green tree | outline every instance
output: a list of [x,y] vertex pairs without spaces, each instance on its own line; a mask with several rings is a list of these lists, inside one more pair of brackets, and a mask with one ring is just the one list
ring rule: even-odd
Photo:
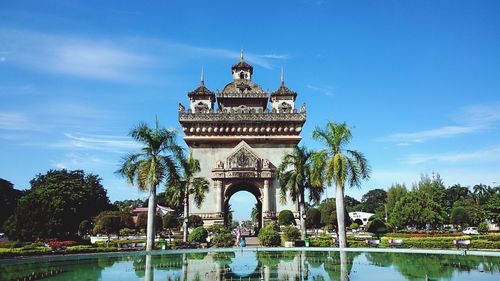
[[130,200],[116,201],[113,204],[117,209],[123,212],[131,212],[133,209],[144,206],[147,206],[147,204],[146,200],[137,199],[133,200],[128,199]]
[[285,204],[289,195],[293,203],[298,202],[299,208],[299,213],[300,227],[303,240],[306,236],[305,209],[305,193],[308,189],[309,196],[309,200],[317,203],[320,199],[323,189],[321,184],[313,185],[311,180],[312,164],[311,159],[312,153],[303,146],[295,146],[292,151],[284,156],[277,170],[277,175],[280,185],[280,200]]
[[465,224],[469,224],[469,218],[467,210],[463,207],[461,206],[453,207],[450,218],[450,223],[454,225],[459,226],[463,229]]
[[278,224],[281,225],[285,226],[290,225],[296,225],[295,220],[293,212],[290,210],[285,210],[287,209],[280,211],[278,215]]
[[252,207],[251,215],[252,221],[254,224],[258,224],[261,216],[260,213],[260,211],[258,207],[257,202],[253,208]]
[[500,195],[497,191],[497,193],[493,195],[489,198],[488,199],[482,207],[485,213],[486,218],[489,219],[498,224],[500,221]]
[[203,226],[203,221],[201,217],[197,215],[190,215],[188,218],[188,220],[187,227],[192,228],[200,227]]
[[90,231],[92,228],[90,220],[83,220],[79,225],[79,231],[80,235],[88,235]]
[[345,215],[344,198],[344,188],[346,185],[353,186],[360,186],[362,180],[369,178],[370,170],[368,162],[362,153],[352,150],[346,148],[352,138],[350,128],[344,123],[341,124],[332,122],[328,122],[325,129],[317,128],[313,131],[313,138],[322,142],[327,147],[313,154],[313,169],[312,178],[315,185],[322,186],[324,182],[329,186],[334,182],[336,187],[336,207],[339,226],[339,246],[342,248],[346,247]]
[[[336,201],[338,200],[326,199],[320,204],[321,222],[321,223],[327,227],[331,227],[333,229],[338,233],[339,233],[339,227],[338,219]],[[346,210],[344,208],[344,216],[342,216],[344,219],[344,225],[351,225],[352,221],[349,216]]]
[[107,214],[109,215],[104,215],[99,217],[99,218],[96,222],[94,228],[94,233],[105,234],[106,234],[108,238],[109,243],[111,234],[119,234],[120,227],[121,221],[121,217],[118,215]]
[[193,157],[192,151],[186,159],[183,155],[180,162],[181,164],[181,178],[177,181],[167,186],[167,196],[171,205],[176,205],[176,202],[183,202],[182,204],[184,208],[183,217],[183,241],[187,241],[188,235],[189,202],[190,196],[192,196],[196,206],[199,207],[205,198],[205,194],[208,190],[209,186],[208,180],[203,177],[195,177],[195,175],[201,171],[199,161]]
[[3,230],[2,226],[7,219],[13,214],[18,201],[22,196],[25,192],[15,189],[12,183],[4,179],[0,178],[0,230]]
[[427,193],[419,190],[413,190],[413,191],[406,193],[395,205],[390,221],[393,226],[414,226],[420,229],[424,229],[427,223],[428,224],[436,225],[443,222],[443,218],[441,215],[441,206],[433,200],[431,196]]
[[124,157],[120,169],[116,172],[121,176],[126,177],[129,184],[136,183],[139,189],[143,191],[149,190],[146,250],[148,251],[152,250],[154,246],[155,226],[154,221],[156,210],[156,191],[158,187],[162,182],[166,182],[168,186],[173,185],[179,181],[178,161],[182,156],[182,148],[176,142],[176,135],[175,131],[159,127],[159,123],[157,118],[155,128],[150,128],[146,123],[141,123],[130,131],[129,135],[143,146],[140,152],[130,154]]
[[373,219],[375,220],[370,221],[367,226],[367,230],[368,232],[376,234],[377,238],[379,238],[381,234],[384,234],[388,232],[388,228],[387,226],[382,220],[378,219]]
[[344,197],[345,207],[348,212],[352,212],[361,211],[363,210],[363,204],[358,200],[354,198],[347,195]]
[[405,185],[399,184],[394,184],[388,189],[387,194],[386,202],[387,206],[387,211],[389,215],[390,216],[395,206],[397,201],[404,196],[407,192]]
[[454,208],[459,207],[463,207],[467,213],[467,217],[468,219],[466,223],[469,225],[476,226],[480,223],[485,220],[485,214],[483,210],[480,205],[477,204],[475,200],[469,197],[467,197],[456,201],[453,205]]
[[460,184],[456,184],[446,189],[445,193],[446,207],[449,211],[450,210],[452,209],[455,202],[465,198],[471,198],[471,193],[469,189],[469,188],[460,185]]
[[489,193],[489,191],[488,186],[487,186],[483,184],[477,184],[479,185],[474,185],[473,190],[473,194],[476,200],[476,202],[478,205],[484,203],[486,200]]
[[387,193],[385,190],[379,189],[373,189],[364,194],[361,201],[363,205],[363,211],[371,213],[375,213],[377,209],[384,205],[385,201],[386,201]]
[[189,236],[189,241],[192,242],[206,243],[207,242],[206,240],[208,236],[208,231],[204,228],[202,226],[198,226],[200,227],[195,228]]
[[30,181],[31,189],[26,195],[20,198],[13,214],[9,221],[9,230],[6,230],[10,239],[17,239],[25,241],[32,241],[38,238],[58,238],[62,239],[71,238],[77,235],[80,222],[93,217],[102,211],[111,208],[106,191],[101,184],[98,176],[91,174],[86,174],[80,170],[73,171],[61,170],[50,170],[44,175],[40,174]]
[[306,213],[306,226],[309,228],[317,229],[321,227],[321,212],[316,208],[310,208]]
[[481,222],[478,226],[478,232],[482,234],[486,234],[488,231],[488,226],[487,222]]

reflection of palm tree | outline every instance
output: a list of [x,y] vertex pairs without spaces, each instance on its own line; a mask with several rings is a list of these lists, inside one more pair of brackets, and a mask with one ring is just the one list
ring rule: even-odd
[[313,138],[322,141],[327,147],[313,154],[314,169],[313,174],[313,180],[318,184],[325,183],[329,186],[332,182],[336,184],[336,202],[337,218],[339,233],[339,247],[343,248],[346,247],[346,238],[344,196],[344,188],[347,183],[350,186],[360,186],[361,180],[369,178],[370,169],[367,161],[363,154],[357,151],[344,148],[350,141],[352,137],[349,127],[344,123],[340,124],[332,122],[328,122],[325,129],[316,128],[313,132]]

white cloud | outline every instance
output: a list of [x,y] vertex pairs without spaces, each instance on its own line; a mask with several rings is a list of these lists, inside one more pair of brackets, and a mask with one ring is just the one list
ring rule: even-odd
[[407,145],[411,143],[422,143],[429,140],[441,138],[449,138],[465,134],[476,132],[481,130],[485,127],[481,126],[447,126],[434,129],[421,131],[410,133],[401,133],[393,134],[383,138],[384,141],[396,142],[400,145]]
[[497,145],[474,151],[466,152],[458,152],[435,154],[412,154],[406,157],[406,159],[402,162],[409,164],[420,164],[428,162],[437,162],[456,163],[473,162],[477,163],[492,162],[496,162],[500,161],[499,154],[500,156],[500,145]]
[[31,130],[38,130],[38,128],[33,124],[31,119],[25,114],[20,113],[16,112],[0,112],[0,130],[12,130],[16,131]]
[[489,105],[474,105],[463,107],[454,114],[454,118],[459,124],[456,125],[444,126],[438,128],[406,133],[396,133],[381,138],[378,140],[389,142],[394,142],[401,146],[417,143],[423,143],[431,140],[445,138],[450,138],[476,133],[490,129],[494,124],[500,121],[500,103],[494,103]]
[[74,170],[78,169],[87,170],[94,170],[99,167],[107,166],[112,165],[116,166],[117,164],[103,159],[95,155],[92,155],[87,153],[83,154],[79,153],[69,153],[64,155],[65,159],[57,161],[52,161],[53,166],[59,169],[63,169]]
[[68,75],[85,78],[109,80],[114,81],[136,81],[137,69],[151,64],[152,59],[145,55],[133,52],[120,45],[106,41],[79,37],[55,35],[44,33],[21,30],[0,29],[0,48],[8,50],[4,56],[8,62],[37,71]]
[[333,88],[331,87],[322,87],[310,85],[308,85],[305,87],[314,91],[320,92],[326,96],[332,96],[333,94]]
[[[98,79],[123,82],[134,82],[141,81],[150,77],[143,72],[157,66],[169,66],[184,62],[188,60],[204,58],[231,58],[237,60],[240,55],[239,50],[232,50],[186,44],[172,41],[133,37],[104,39],[72,35],[58,35],[46,33],[12,29],[0,29],[0,53],[5,62],[13,64],[37,71],[66,75],[89,79]],[[276,60],[288,60],[288,54],[266,54],[244,53],[245,60],[265,68],[272,69]]]
[[55,143],[49,145],[50,147],[59,148],[65,148],[87,150],[96,150],[117,153],[124,153],[132,151],[141,148],[140,144],[130,139],[130,137],[119,136],[103,135],[74,134],[67,133],[63,135],[65,135],[65,139]]

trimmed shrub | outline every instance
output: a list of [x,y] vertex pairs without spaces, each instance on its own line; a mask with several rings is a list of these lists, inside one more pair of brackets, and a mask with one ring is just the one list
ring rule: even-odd
[[481,222],[478,226],[478,232],[482,234],[487,233],[488,231],[488,224],[485,222]]
[[349,228],[351,229],[355,229],[359,228],[359,224],[355,223],[352,223]]
[[196,228],[202,226],[203,226],[203,221],[201,217],[197,215],[190,215],[188,218],[188,222],[187,224],[189,228]]
[[225,228],[221,226],[211,226],[209,229],[212,234],[210,242],[212,246],[219,248],[222,248],[231,247],[235,245],[235,238],[229,229]]
[[192,242],[206,243],[206,240],[208,236],[208,231],[204,228],[200,226],[200,227],[195,228],[189,235],[188,239],[191,243]]
[[288,210],[283,210],[279,213],[278,217],[278,221],[279,225],[295,225],[295,219],[292,211]]
[[293,226],[286,226],[288,227],[284,227],[283,231],[284,237],[286,241],[295,241],[300,239],[301,235],[300,230]]
[[280,236],[278,232],[275,229],[275,228],[274,224],[270,224],[261,229],[261,230],[258,236],[259,239],[261,244],[262,245],[267,247],[280,246],[281,242]]
[[119,230],[119,235],[121,236],[125,236],[134,235],[137,231],[134,229],[126,228],[124,228]]
[[378,237],[382,234],[384,234],[388,232],[388,228],[387,227],[383,221],[379,219],[375,219],[368,223],[367,231],[373,233]]

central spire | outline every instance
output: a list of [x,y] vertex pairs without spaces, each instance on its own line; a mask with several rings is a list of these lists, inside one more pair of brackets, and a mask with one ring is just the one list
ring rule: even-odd
[[243,53],[243,49],[241,49],[240,52],[240,62],[243,62],[244,60]]
[[204,74],[204,70],[202,67],[201,71],[200,80],[200,85],[203,86],[204,86],[204,81],[205,83],[204,78],[205,80]]

